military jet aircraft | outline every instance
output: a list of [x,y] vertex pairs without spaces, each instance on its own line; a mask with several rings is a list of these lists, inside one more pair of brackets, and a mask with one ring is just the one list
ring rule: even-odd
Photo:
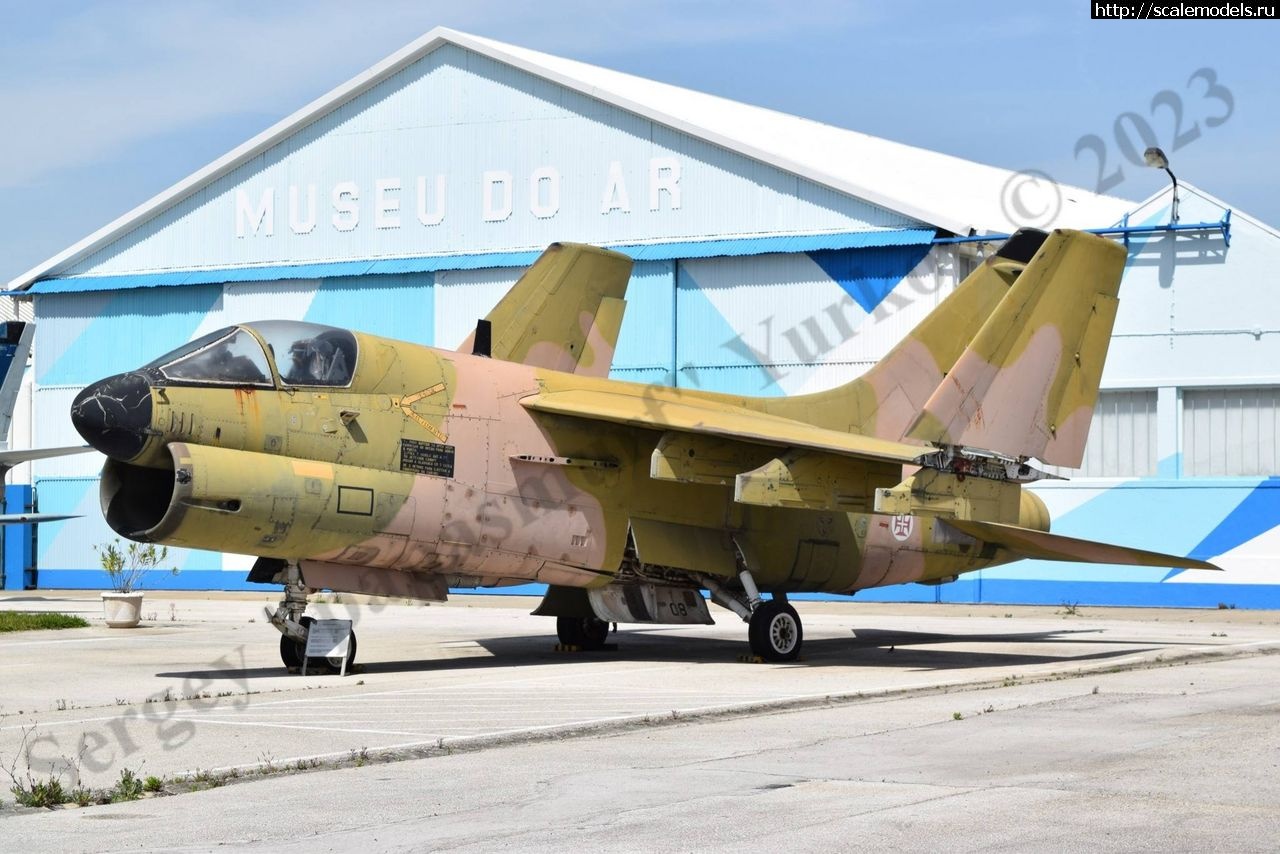
[[1011,238],[867,374],[839,388],[794,398],[751,398],[606,379],[621,324],[631,261],[623,255],[583,245],[553,243],[455,353],[316,324],[277,320],[242,324],[209,334],[134,371],[105,379],[81,391],[70,412],[82,437],[109,457],[101,479],[101,504],[109,527],[133,540],[259,556],[248,580],[283,584],[285,596],[273,616],[286,666],[303,660],[308,593],[321,589],[444,601],[448,589],[544,582],[549,588],[536,613],[556,617],[560,642],[587,649],[605,644],[610,623],[711,623],[703,592],[745,621],[753,654],[769,661],[795,660],[802,647],[802,624],[786,594],[797,591],[853,592],[886,584],[947,582],[966,572],[1024,558],[1211,569],[1204,561],[1051,535],[1046,506],[1023,486],[1045,476],[1031,461],[1079,467],[1113,323],[1126,252],[1110,240],[1080,232],[1020,232]]

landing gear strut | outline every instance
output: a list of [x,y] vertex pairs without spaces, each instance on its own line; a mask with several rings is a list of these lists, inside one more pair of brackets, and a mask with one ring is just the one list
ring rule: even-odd
[[748,636],[752,654],[768,662],[788,662],[798,659],[803,639],[803,630],[799,615],[787,601],[784,593],[775,593],[773,599],[765,600],[761,597],[750,571],[744,567],[738,572],[743,591],[731,590],[714,578],[704,577],[703,582],[708,587],[713,601],[739,615],[748,625]]
[[[308,603],[309,588],[305,586],[297,563],[290,562],[274,577],[273,582],[284,584],[284,596],[274,613],[268,612],[269,621],[281,632],[279,649],[282,662],[290,670],[301,668],[304,662],[308,634],[314,618],[303,615]],[[343,659],[339,657],[311,658],[307,660],[308,670],[338,672],[342,669]],[[355,633],[351,631],[345,665],[349,672],[355,661],[357,645]]]

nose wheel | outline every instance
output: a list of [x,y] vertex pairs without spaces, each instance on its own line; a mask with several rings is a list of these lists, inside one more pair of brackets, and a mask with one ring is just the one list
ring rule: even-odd
[[[317,657],[306,657],[306,648],[310,630],[315,621],[313,617],[302,615],[307,606],[310,590],[306,587],[297,562],[286,562],[271,580],[284,586],[284,598],[273,612],[267,608],[268,621],[281,632],[279,647],[282,663],[290,670],[301,669],[305,663],[309,672],[341,672],[344,660],[343,656]],[[346,658],[346,671],[350,672],[355,661],[357,645],[355,631],[350,632]]]
[[[280,638],[280,653],[283,664],[290,669],[298,669],[302,668],[307,643],[305,638],[298,639],[282,634]],[[309,671],[323,672],[325,669],[336,673],[342,670],[343,658],[339,657],[311,657],[307,662]],[[349,673],[355,661],[357,645],[355,632],[352,631],[349,638],[348,651],[346,658],[347,670]],[[311,626],[315,621],[311,616],[302,616],[298,622],[309,632]]]

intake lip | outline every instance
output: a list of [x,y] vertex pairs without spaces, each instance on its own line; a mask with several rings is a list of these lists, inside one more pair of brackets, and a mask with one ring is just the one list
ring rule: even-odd
[[114,459],[128,461],[138,456],[142,451],[147,439],[152,417],[151,385],[142,373],[130,372],[109,377],[85,388],[74,399],[70,412],[71,420],[77,431],[92,447]]

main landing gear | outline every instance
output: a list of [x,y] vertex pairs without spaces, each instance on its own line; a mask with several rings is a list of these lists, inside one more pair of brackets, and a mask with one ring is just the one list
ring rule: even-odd
[[798,658],[803,638],[802,626],[798,613],[785,599],[774,598],[760,603],[751,615],[748,628],[750,646],[753,653],[767,661],[793,661]]
[[604,648],[610,628],[609,623],[594,616],[586,617],[568,617],[562,616],[557,618],[557,633],[559,641],[563,646],[592,651]]
[[748,625],[748,636],[752,654],[767,662],[794,662],[799,656],[803,640],[803,630],[800,618],[783,593],[775,593],[769,601],[762,598],[749,570],[742,568],[739,574],[742,591],[731,590],[716,579],[708,577],[702,579],[709,589],[713,601],[739,615]]
[[[269,613],[269,620],[281,633],[279,649],[282,662],[290,671],[302,668],[304,660],[308,634],[314,618],[304,615],[310,590],[305,586],[298,564],[290,562],[278,573],[273,580],[284,585],[284,597],[274,613]],[[306,662],[308,672],[340,672],[343,664],[343,657],[311,657]],[[347,672],[351,671],[355,661],[357,647],[356,634],[351,631],[346,659]]]

